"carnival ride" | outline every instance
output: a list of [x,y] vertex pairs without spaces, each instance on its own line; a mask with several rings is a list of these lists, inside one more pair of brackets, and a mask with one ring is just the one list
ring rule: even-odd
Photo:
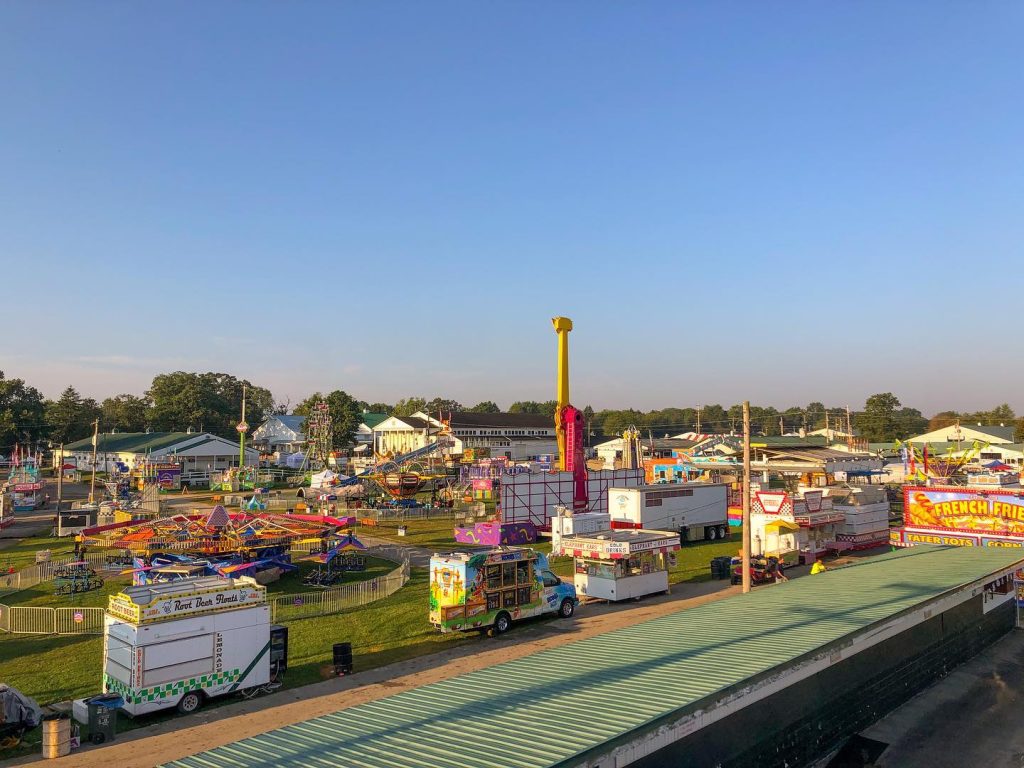
[[338,518],[315,515],[278,515],[263,513],[229,513],[220,505],[210,513],[203,515],[177,515],[144,522],[133,521],[85,529],[81,535],[82,544],[91,547],[126,550],[134,556],[151,557],[156,554],[170,552],[195,557],[253,556],[269,548],[289,548],[298,540],[329,540],[354,523],[353,518]]
[[931,481],[941,481],[948,484],[955,478],[966,475],[968,466],[975,463],[981,453],[990,444],[973,441],[971,445],[962,449],[949,445],[944,453],[936,455],[927,443],[920,447],[913,443],[897,441],[896,446],[900,452],[904,463],[906,480],[924,482]]
[[87,592],[102,587],[104,582],[86,560],[59,565],[54,571],[54,595],[71,595],[77,593]]
[[565,317],[556,317],[551,320],[558,339],[557,388],[557,404],[554,418],[559,454],[559,464],[560,470],[572,473],[574,482],[573,503],[573,510],[585,510],[588,501],[587,474],[583,442],[585,428],[583,413],[569,403],[569,374],[568,335],[573,329],[572,321]]
[[333,585],[343,578],[345,573],[352,572],[363,572],[366,568],[366,562],[364,554],[367,548],[353,534],[349,533],[339,539],[330,547],[319,553],[312,554],[306,559],[318,563],[317,567],[308,573],[304,579],[304,584],[317,587],[328,587]]
[[18,512],[32,511],[41,505],[43,485],[40,476],[40,455],[15,447],[5,488],[10,492],[13,511]]
[[358,474],[340,478],[334,482],[332,487],[340,489],[358,484],[365,480],[373,481],[392,497],[398,499],[407,499],[412,497],[429,483],[448,478],[446,473],[437,471],[421,461],[429,456],[452,447],[454,442],[446,426],[442,426],[442,431],[434,442],[409,452],[395,456],[389,453],[375,455],[374,463]]

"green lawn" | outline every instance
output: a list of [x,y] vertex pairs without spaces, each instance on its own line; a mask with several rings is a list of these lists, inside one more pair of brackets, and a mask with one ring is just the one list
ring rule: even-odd
[[19,570],[35,564],[35,554],[37,550],[50,550],[52,559],[73,555],[74,549],[74,537],[57,538],[46,535],[39,535],[14,541],[0,541],[0,572],[5,572],[12,568]]
[[[362,533],[369,536],[385,539],[401,544],[445,551],[450,551],[457,546],[454,537],[456,522],[452,517],[447,519],[415,520],[403,523],[389,521],[373,526],[361,526],[356,535]],[[404,525],[408,528],[405,536],[399,536],[397,531],[400,525]]]
[[[428,622],[427,569],[413,569],[409,584],[390,597],[344,613],[289,622],[289,667],[284,684],[288,689],[330,677],[333,643],[352,642],[356,669],[365,670],[439,650],[449,644],[463,642],[476,635],[440,634]],[[76,698],[99,691],[102,663],[102,636],[48,636],[0,635],[0,680],[45,703]]]

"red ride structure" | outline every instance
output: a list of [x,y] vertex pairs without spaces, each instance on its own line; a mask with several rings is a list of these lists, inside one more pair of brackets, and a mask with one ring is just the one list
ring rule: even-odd
[[556,317],[551,320],[558,338],[557,388],[557,405],[554,417],[559,451],[559,470],[572,472],[574,484],[573,505],[574,511],[585,510],[588,502],[587,475],[583,442],[585,427],[583,412],[569,404],[569,380],[568,335],[573,328],[572,320],[565,317]]

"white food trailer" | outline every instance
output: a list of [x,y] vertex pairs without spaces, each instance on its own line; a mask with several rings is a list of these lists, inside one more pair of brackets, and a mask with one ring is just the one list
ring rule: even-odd
[[694,483],[647,484],[634,488],[613,488],[608,491],[609,510],[612,520],[612,528],[638,528],[678,532],[682,541],[714,540],[726,538],[729,534],[728,517],[728,486],[724,483]]
[[171,707],[187,713],[194,711],[208,698],[264,685],[286,664],[287,629],[271,626],[265,588],[250,578],[199,577],[127,588],[111,598],[105,615],[103,690],[122,695],[126,712],[133,716]]
[[668,591],[668,570],[675,560],[675,552],[681,547],[678,534],[640,529],[617,529],[562,537],[557,552],[574,558],[574,583],[578,595],[615,601]]

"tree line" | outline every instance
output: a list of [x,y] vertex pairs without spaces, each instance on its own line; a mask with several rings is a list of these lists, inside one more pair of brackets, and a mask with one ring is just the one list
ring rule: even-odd
[[[276,402],[270,390],[226,373],[193,373],[179,371],[157,375],[142,396],[124,393],[97,401],[68,386],[56,400],[49,400],[22,379],[8,378],[0,370],[0,453],[7,453],[15,443],[35,445],[42,441],[67,443],[90,436],[97,418],[102,432],[183,431],[190,429],[210,432],[233,440],[241,413],[243,389],[246,397],[246,419],[252,429],[273,414],[307,415],[317,401],[325,400],[330,408],[335,447],[350,444],[365,412],[401,416],[424,412],[432,414],[458,412],[500,413],[501,407],[490,399],[468,406],[450,398],[406,397],[394,403],[360,401],[342,390],[313,393],[293,407],[287,402]],[[849,424],[859,436],[871,442],[889,442],[956,423],[1009,424],[1016,426],[1016,440],[1024,440],[1024,419],[1018,419],[1008,404],[977,412],[942,411],[927,419],[917,408],[904,406],[893,393],[880,393],[868,397],[863,407],[849,413]],[[742,405],[709,404],[697,407],[651,409],[583,409],[590,436],[616,435],[633,425],[646,436],[661,437],[687,432],[724,433],[742,431]],[[752,433],[766,435],[810,432],[828,426],[845,433],[847,425],[846,406],[829,406],[817,401],[780,410],[771,406],[751,406]],[[556,401],[514,401],[508,412],[554,416]]]

